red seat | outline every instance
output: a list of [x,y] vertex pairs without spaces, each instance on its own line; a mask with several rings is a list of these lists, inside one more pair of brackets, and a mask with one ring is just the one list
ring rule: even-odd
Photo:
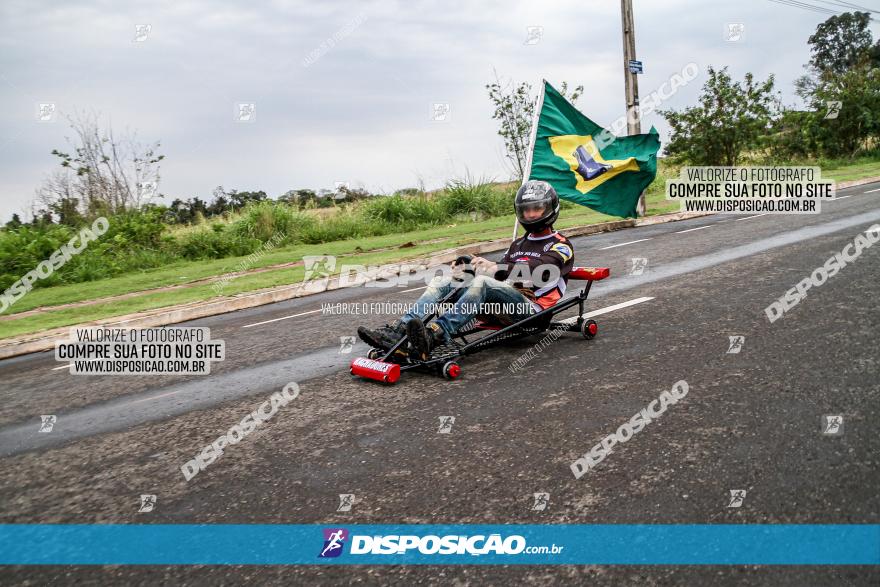
[[602,280],[610,276],[610,269],[606,267],[573,267],[567,276],[570,279],[592,281]]
[[[573,267],[567,276],[570,279],[590,281],[596,281],[604,279],[610,276],[610,268],[604,267]],[[478,319],[475,325],[476,329],[487,330],[499,330],[506,326],[489,317],[482,317],[482,319]]]

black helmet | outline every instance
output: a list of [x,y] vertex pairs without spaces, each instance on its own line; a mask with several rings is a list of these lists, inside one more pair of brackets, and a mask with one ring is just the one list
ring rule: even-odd
[[[548,182],[536,180],[529,180],[520,187],[515,198],[515,210],[518,221],[528,233],[540,232],[546,228],[552,226],[558,217],[560,209],[559,198],[555,190]],[[526,220],[525,215],[526,210],[534,210],[535,208],[542,209],[543,213],[540,217]]]

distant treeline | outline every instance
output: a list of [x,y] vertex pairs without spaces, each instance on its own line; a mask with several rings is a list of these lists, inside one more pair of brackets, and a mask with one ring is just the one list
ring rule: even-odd
[[[146,204],[137,209],[103,214],[109,221],[108,231],[49,277],[36,283],[38,287],[95,280],[121,274],[147,270],[183,260],[217,259],[250,255],[271,239],[274,246],[310,244],[391,234],[457,222],[469,222],[512,213],[514,188],[485,183],[462,182],[452,182],[435,195],[409,189],[391,196],[370,196],[363,192],[336,192],[332,201],[338,208],[330,215],[315,214],[307,209],[321,206],[326,197],[304,189],[278,200],[269,199],[264,192],[228,192],[218,207],[219,197],[208,204],[196,198],[183,202],[177,199],[169,206]],[[75,236],[80,227],[92,221],[74,208],[66,214],[57,213],[58,220],[37,218],[29,223],[9,223],[0,232],[0,291],[4,290]]]

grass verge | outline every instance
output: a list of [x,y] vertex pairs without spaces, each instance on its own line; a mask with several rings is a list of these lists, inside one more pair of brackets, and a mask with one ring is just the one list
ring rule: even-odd
[[[15,314],[38,308],[47,308],[43,312],[0,321],[0,340],[151,309],[208,300],[217,296],[212,284],[192,282],[219,276],[234,270],[246,257],[236,257],[216,260],[176,262],[161,268],[90,282],[36,289],[13,306]],[[271,250],[249,264],[249,269],[260,269],[300,260],[307,255],[331,255],[344,258],[346,263],[376,265],[426,256],[445,249],[507,237],[511,234],[514,216],[510,214],[476,222],[466,222],[409,232],[319,244],[286,246]],[[302,265],[243,275],[229,282],[222,290],[221,295],[232,295],[301,282],[304,273]],[[679,204],[664,199],[665,179],[678,176],[678,169],[663,166],[646,193],[648,216],[678,211]],[[880,161],[823,167],[823,177],[842,181],[880,176]],[[565,206],[556,225],[559,230],[618,219],[575,205]],[[129,298],[101,301],[92,304],[52,309],[52,306],[93,300],[133,293],[139,293]],[[168,290],[152,292],[148,290],[178,285]]]

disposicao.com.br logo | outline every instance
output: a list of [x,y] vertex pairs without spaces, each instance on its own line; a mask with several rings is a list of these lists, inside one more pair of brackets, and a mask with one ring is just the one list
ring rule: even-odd
[[[500,534],[494,533],[487,535],[409,535],[351,535],[349,554],[354,555],[401,555],[411,553],[426,555],[469,555],[476,556],[485,555],[560,554],[564,547],[555,545],[528,546],[525,537],[516,534],[504,537]],[[345,543],[349,536],[348,530],[339,528],[324,529],[324,543],[318,558],[338,557],[343,552]]]

